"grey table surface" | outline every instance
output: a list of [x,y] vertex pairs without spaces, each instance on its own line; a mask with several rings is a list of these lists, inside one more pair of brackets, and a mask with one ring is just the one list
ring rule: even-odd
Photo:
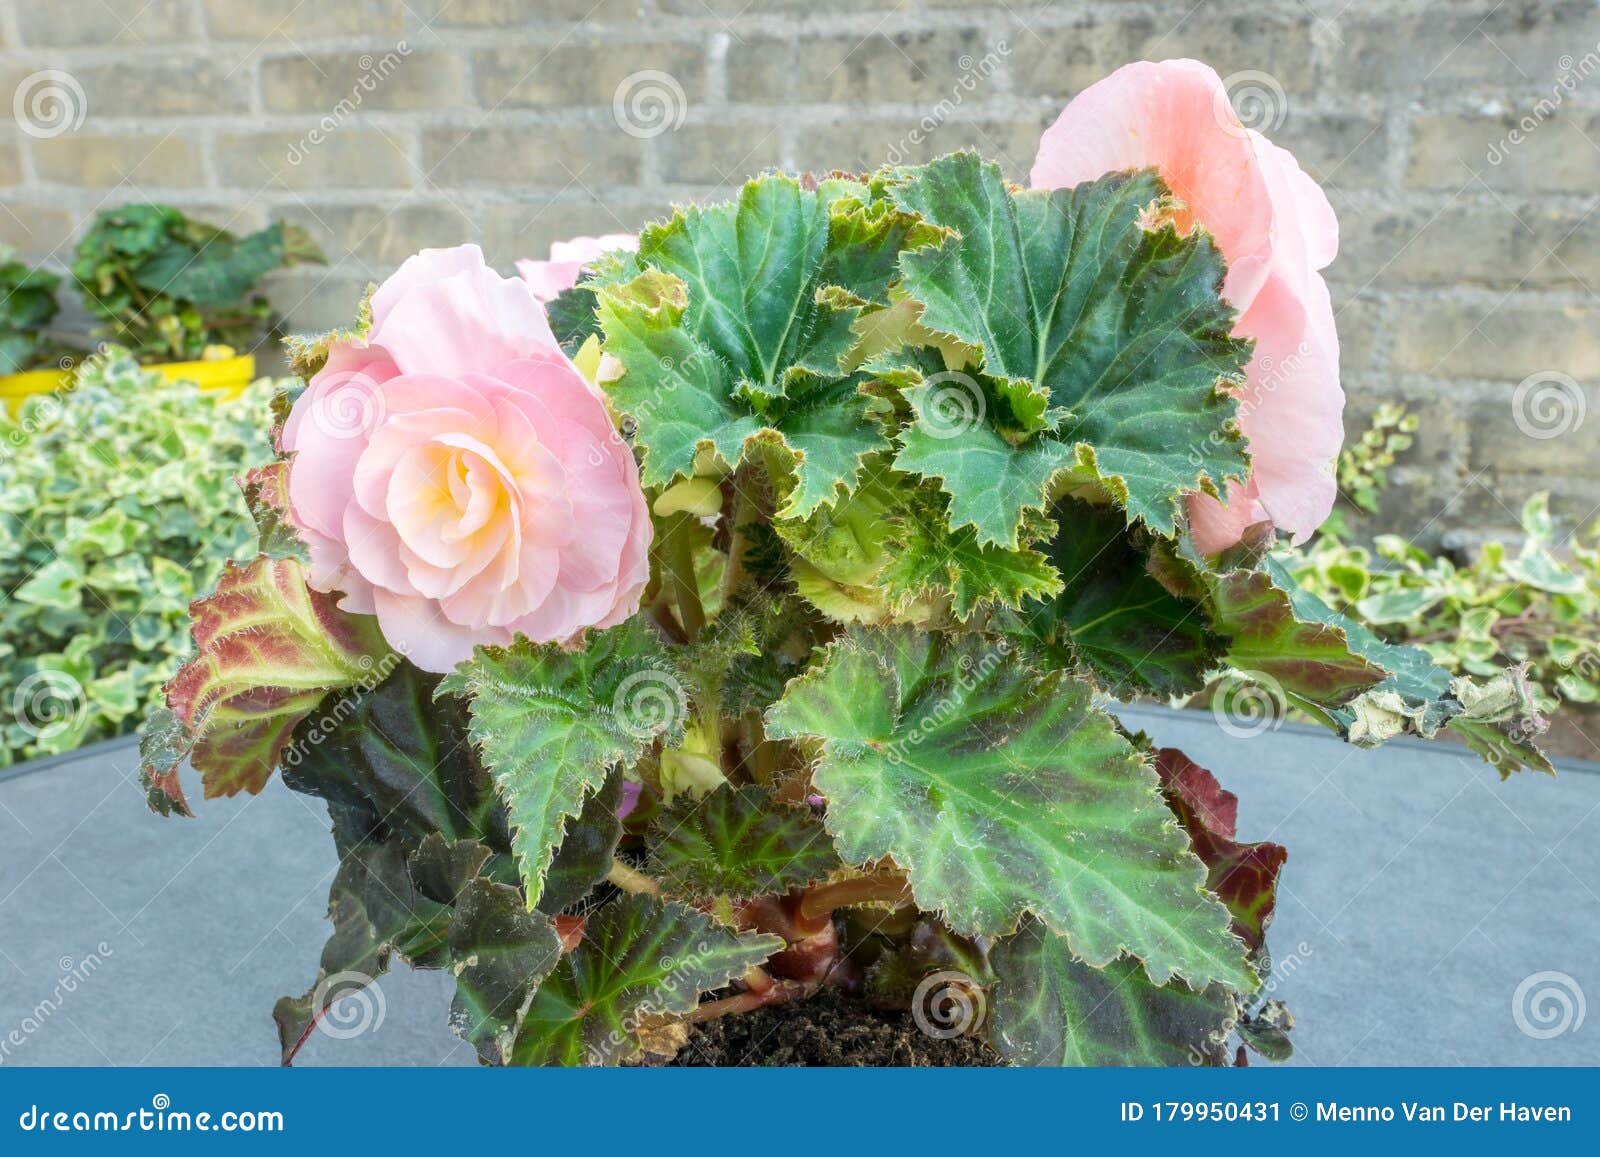
[[[1600,996],[1600,767],[1568,763],[1556,779],[1526,774],[1505,782],[1457,747],[1404,742],[1365,752],[1292,724],[1243,741],[1222,733],[1210,715],[1138,708],[1123,713],[1160,743],[1182,747],[1240,795],[1240,838],[1277,840],[1291,849],[1270,938],[1276,966],[1270,985],[1296,1012],[1296,1065],[1600,1065],[1600,1017],[1586,1021],[1585,994]],[[326,933],[325,897],[335,864],[324,807],[273,782],[260,796],[204,803],[196,820],[161,819],[144,809],[134,746],[118,741],[52,762],[0,772],[0,1065],[268,1065],[278,1060],[271,1008],[277,996],[309,987]],[[445,1027],[451,979],[403,968],[381,981],[359,1036],[312,1035],[299,1064],[472,1064],[474,1054]]]

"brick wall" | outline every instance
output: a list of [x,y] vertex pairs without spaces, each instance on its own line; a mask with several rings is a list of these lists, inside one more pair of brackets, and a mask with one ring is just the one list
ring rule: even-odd
[[[163,199],[242,229],[281,216],[306,224],[327,248],[333,267],[279,275],[274,296],[297,328],[344,322],[364,285],[420,246],[478,240],[501,267],[570,234],[633,229],[677,201],[718,196],[763,166],[860,168],[975,146],[1024,178],[1041,129],[1076,90],[1130,59],[1196,55],[1231,78],[1241,104],[1327,188],[1343,224],[1343,252],[1329,273],[1338,307],[1353,430],[1376,401],[1398,396],[1426,415],[1423,435],[1389,507],[1390,525],[1424,536],[1504,527],[1529,491],[1548,487],[1567,523],[1591,517],[1600,498],[1599,411],[1575,427],[1575,405],[1596,411],[1600,334],[1600,22],[1595,0],[1102,0],[1044,3],[1033,0],[112,0],[0,0],[0,96],[13,92],[13,121],[0,130],[0,241],[59,266],[94,209],[132,199]],[[69,108],[29,105],[47,69]]]

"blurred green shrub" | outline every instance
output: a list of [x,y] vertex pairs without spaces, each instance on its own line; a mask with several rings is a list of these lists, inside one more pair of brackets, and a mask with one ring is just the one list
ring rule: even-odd
[[297,226],[279,222],[241,238],[220,228],[191,219],[177,209],[155,204],[135,204],[100,212],[77,246],[73,274],[88,311],[105,323],[99,334],[131,350],[141,362],[197,360],[210,345],[224,345],[248,351],[273,324],[272,308],[265,297],[252,291],[260,279],[273,270],[303,263],[323,263],[326,259],[310,237]]
[[0,376],[28,371],[55,359],[55,347],[46,331],[58,311],[56,293],[61,277],[44,269],[33,268],[15,259],[9,249],[0,246]]
[[188,602],[213,586],[225,558],[253,556],[255,531],[234,476],[272,455],[266,416],[274,385],[260,381],[234,402],[140,369],[126,352],[114,351],[86,362],[70,393],[30,398],[14,418],[0,413],[0,739],[0,763],[59,752],[134,729],[159,687],[189,652]]

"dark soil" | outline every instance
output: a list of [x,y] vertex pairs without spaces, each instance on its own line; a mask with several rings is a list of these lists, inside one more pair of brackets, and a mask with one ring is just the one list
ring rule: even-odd
[[1004,1064],[987,1046],[969,1036],[938,1040],[920,1031],[909,1012],[882,1011],[828,989],[810,999],[777,1005],[748,1014],[729,1015],[694,1028],[687,1044],[671,1064],[686,1067],[994,1067]]

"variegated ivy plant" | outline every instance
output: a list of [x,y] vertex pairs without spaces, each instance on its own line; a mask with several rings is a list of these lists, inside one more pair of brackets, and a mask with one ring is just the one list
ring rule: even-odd
[[[264,549],[195,606],[196,656],[167,689],[170,708],[145,737],[145,773],[155,808],[187,811],[178,769],[189,760],[209,796],[259,791],[278,767],[289,787],[327,800],[341,857],[318,984],[276,1008],[286,1062],[339,993],[330,978],[377,977],[394,957],[456,976],[452,1024],[490,1064],[613,1064],[673,1054],[696,1023],[811,997],[826,987],[904,1007],[935,973],[988,1015],[967,1025],[1016,1065],[1218,1063],[1287,1053],[1287,1015],[1262,989],[1282,847],[1238,840],[1233,798],[1206,769],[1118,723],[1112,699],[1190,694],[1221,668],[1264,682],[1356,743],[1451,727],[1504,771],[1545,764],[1529,742],[1536,723],[1514,676],[1480,684],[1452,678],[1421,651],[1390,645],[1299,589],[1267,554],[1274,531],[1260,523],[1232,550],[1202,555],[1189,531],[1185,499],[1250,477],[1237,393],[1253,354],[1224,295],[1225,260],[1152,170],[1121,172],[1056,190],[1020,191],[972,154],[866,176],[758,177],[730,203],[683,209],[548,304],[553,336],[605,396],[620,446],[650,508],[648,570],[618,620],[542,643],[520,626],[449,658],[447,629],[475,629],[448,596],[398,592],[372,553],[393,532],[419,591],[430,574],[411,554],[476,535],[490,494],[525,502],[527,489],[477,490],[491,457],[511,477],[543,418],[461,416],[493,393],[480,366],[441,377],[439,326],[416,348],[408,285],[480,284],[505,316],[520,291],[459,250],[426,254],[376,293],[359,330],[299,348],[311,388],[286,402],[288,455],[251,476]],[[454,420],[478,432],[452,436],[425,525],[393,505],[417,431]],[[309,425],[349,401],[351,358],[382,358],[360,371],[363,449],[318,449]],[[370,519],[387,485],[389,530],[367,528],[351,504],[339,529],[312,509],[338,481],[338,453]],[[515,360],[488,378],[523,382],[553,410],[556,387]],[[599,516],[577,533],[605,537]]]

